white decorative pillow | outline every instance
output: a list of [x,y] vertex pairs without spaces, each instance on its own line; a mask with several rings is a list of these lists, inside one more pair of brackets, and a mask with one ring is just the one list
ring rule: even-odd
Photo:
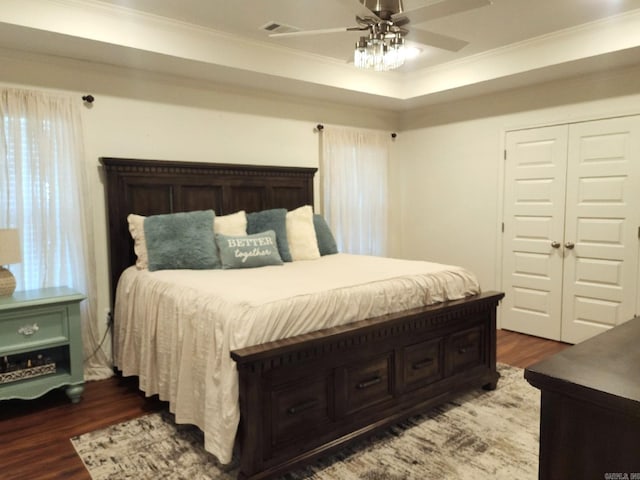
[[129,231],[131,236],[134,241],[134,250],[137,257],[136,266],[139,270],[148,269],[148,258],[145,235],[144,232],[144,221],[146,217],[134,214],[130,214],[127,218]]
[[221,234],[229,236],[247,236],[247,219],[245,211],[242,210],[235,213],[223,216],[216,216],[214,222],[214,234]]
[[320,258],[320,254],[317,241],[313,220],[313,211],[311,206],[307,205],[286,213],[286,229],[290,252],[293,261],[304,260],[311,260]]

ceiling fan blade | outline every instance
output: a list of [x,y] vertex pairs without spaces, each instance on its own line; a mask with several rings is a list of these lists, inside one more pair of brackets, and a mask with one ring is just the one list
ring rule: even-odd
[[365,18],[372,18],[378,21],[382,20],[379,17],[366,7],[358,0],[336,0],[337,2],[342,4],[356,15],[356,17]]
[[343,32],[352,31],[362,31],[368,29],[365,27],[336,27],[338,28],[333,28],[310,30],[305,30],[292,32],[280,33],[274,33],[268,35],[272,38],[288,37],[292,37],[305,36],[326,34]]
[[431,46],[450,51],[456,52],[460,50],[470,43],[463,40],[432,32],[422,30],[413,28],[406,36],[407,39],[413,42]]
[[402,27],[409,24],[411,21],[409,17],[403,16],[405,17],[401,16],[399,17],[393,21],[394,26],[398,27]]
[[392,18],[395,22],[407,17],[409,18],[411,23],[414,25],[427,21],[436,19],[489,5],[492,3],[491,0],[442,0],[442,1],[412,10],[401,12],[393,15]]

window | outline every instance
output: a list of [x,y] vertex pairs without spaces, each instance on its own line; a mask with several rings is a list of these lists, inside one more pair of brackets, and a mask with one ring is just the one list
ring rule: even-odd
[[67,140],[72,127],[63,119],[58,119],[55,110],[49,114],[39,111],[35,116],[29,109],[30,101],[18,103],[25,108],[15,111],[7,105],[3,105],[3,151],[2,160],[5,164],[6,180],[6,207],[1,213],[0,222],[8,227],[19,229],[22,242],[22,263],[12,267],[19,291],[61,285],[78,285],[77,273],[72,266],[72,233],[64,227],[63,218],[68,217],[71,210],[77,211],[77,205],[64,190],[73,187],[76,176],[73,160],[61,144]]
[[81,122],[78,104],[69,97],[16,89],[0,89],[0,186],[0,228],[18,228],[21,238],[22,263],[10,266],[16,279],[17,291],[59,286],[68,286],[86,295],[87,300],[81,303],[85,357],[92,359],[85,365],[85,378],[103,378],[112,374],[105,354],[94,355],[100,341],[95,312],[95,266],[93,262],[93,241],[91,225],[84,204],[87,199]]
[[326,127],[322,135],[322,154],[321,169],[322,179],[323,213],[334,233],[340,252],[383,256],[387,254],[388,199],[387,176],[390,136],[382,132],[344,128]]

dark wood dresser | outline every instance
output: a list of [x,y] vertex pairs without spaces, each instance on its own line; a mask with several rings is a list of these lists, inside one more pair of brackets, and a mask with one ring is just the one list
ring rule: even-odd
[[555,479],[602,479],[613,478],[640,479],[640,316],[625,323],[527,368],[524,375],[530,384],[541,390],[541,401],[539,475],[540,480]]

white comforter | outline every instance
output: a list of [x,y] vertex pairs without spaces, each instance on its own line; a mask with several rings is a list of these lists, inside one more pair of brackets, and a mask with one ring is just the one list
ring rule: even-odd
[[158,394],[161,399],[169,402],[177,422],[197,425],[205,433],[205,449],[215,455],[223,464],[231,461],[233,446],[240,415],[238,401],[238,375],[229,351],[244,347],[411,308],[472,295],[480,291],[476,276],[462,268],[433,263],[344,254],[324,256],[320,260],[294,262],[279,266],[232,270],[170,270],[151,272],[130,267],[122,275],[118,285],[115,309],[115,363],[124,375],[139,375],[141,389],[148,395]]

